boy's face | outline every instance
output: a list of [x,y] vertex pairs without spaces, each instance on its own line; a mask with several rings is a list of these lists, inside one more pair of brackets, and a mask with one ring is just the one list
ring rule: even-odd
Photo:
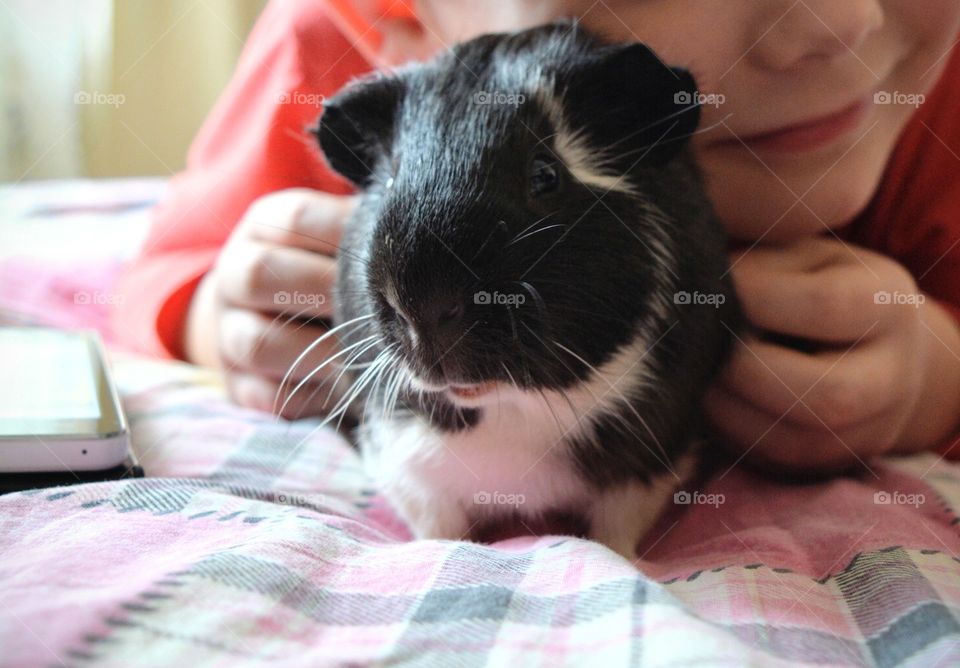
[[960,4],[955,0],[610,0],[500,0],[482,3],[471,0],[435,0],[421,3],[425,23],[441,41],[452,43],[487,32],[520,29],[565,16],[580,16],[583,25],[617,41],[639,40],[648,44],[669,63],[689,68],[705,96],[701,129],[712,128],[695,136],[692,142],[705,170],[712,198],[731,235],[742,240],[780,241],[843,225],[860,212],[871,199],[902,128],[938,78],[960,29]]

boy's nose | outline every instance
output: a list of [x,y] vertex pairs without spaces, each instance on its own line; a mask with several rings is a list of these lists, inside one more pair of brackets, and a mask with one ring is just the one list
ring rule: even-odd
[[796,3],[789,1],[762,4],[767,11],[757,25],[755,57],[762,59],[766,66],[777,69],[789,69],[809,59],[828,59],[840,56],[854,57],[868,36],[882,27],[885,18],[881,0],[806,0]]

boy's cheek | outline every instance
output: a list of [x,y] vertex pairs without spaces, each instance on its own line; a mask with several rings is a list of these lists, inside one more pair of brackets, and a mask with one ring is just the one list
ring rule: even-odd
[[494,2],[478,2],[474,0],[422,0],[418,5],[418,14],[427,29],[445,43],[450,44],[468,40],[486,33],[515,31],[546,23],[570,15],[580,15],[575,6],[582,3],[565,0],[498,0]]
[[960,3],[955,0],[912,0],[908,3],[901,0],[884,0],[884,8],[888,22],[893,22],[906,39],[910,40],[916,53],[933,56],[924,67],[929,68],[936,61],[940,60],[943,65],[947,58],[943,58],[955,43],[960,29]]
[[917,80],[912,82],[914,90],[921,91],[932,86],[937,80],[937,76],[949,59],[960,31],[960,3],[955,0],[914,0],[907,2],[900,0],[883,0],[887,29],[897,34],[907,50],[904,66]]

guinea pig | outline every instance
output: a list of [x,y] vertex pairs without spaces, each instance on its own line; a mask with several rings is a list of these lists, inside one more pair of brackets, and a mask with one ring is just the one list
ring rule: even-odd
[[700,405],[706,388],[725,362],[741,317],[728,272],[725,234],[708,201],[688,140],[700,121],[696,85],[688,71],[667,66],[643,43],[610,44],[569,20],[514,33],[486,35],[456,46],[432,60],[354,81],[326,103],[314,132],[330,167],[356,185],[361,194],[339,248],[335,332],[341,344],[337,362],[351,387],[328,419],[359,403],[362,408],[357,438],[366,469],[418,538],[486,540],[513,534],[569,533],[597,540],[628,559],[696,460],[694,444],[703,433]]

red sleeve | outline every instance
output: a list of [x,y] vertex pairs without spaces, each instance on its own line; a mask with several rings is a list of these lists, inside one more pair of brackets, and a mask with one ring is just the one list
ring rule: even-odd
[[[894,258],[910,270],[921,289],[948,310],[960,328],[960,116],[957,112],[960,107],[960,49],[955,49],[940,79],[902,133],[875,198],[866,211],[846,229],[842,231],[841,236]],[[939,446],[937,450],[953,459],[960,459],[960,432]]]
[[349,193],[349,186],[327,169],[316,145],[305,131],[319,117],[321,96],[331,96],[350,79],[371,69],[329,19],[322,2],[299,0],[272,0],[260,17],[247,42],[232,79],[191,146],[185,171],[175,176],[163,201],[153,211],[150,232],[138,257],[126,268],[118,290],[126,297],[114,313],[113,325],[119,341],[132,349],[163,357],[183,357],[179,342],[189,302],[200,278],[211,268],[223,244],[251,202],[270,191],[303,186],[335,193]]

